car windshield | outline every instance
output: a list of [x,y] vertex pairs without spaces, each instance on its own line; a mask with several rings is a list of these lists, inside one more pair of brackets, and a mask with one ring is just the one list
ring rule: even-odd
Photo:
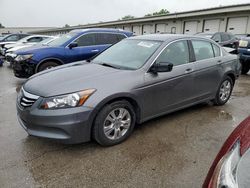
[[145,63],[151,56],[161,44],[162,42],[157,41],[141,40],[133,40],[129,39],[131,40],[124,40],[114,45],[93,59],[94,64],[95,63],[104,65],[121,69],[128,69],[135,70],[143,66]]
[[49,43],[49,46],[60,46],[62,45],[77,35],[76,33],[67,33],[69,34],[65,34],[56,39]]

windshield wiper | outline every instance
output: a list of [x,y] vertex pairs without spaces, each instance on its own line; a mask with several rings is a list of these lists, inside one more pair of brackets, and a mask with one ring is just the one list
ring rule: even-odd
[[109,67],[117,69],[121,69],[122,68],[109,64],[105,63],[101,63],[99,64],[107,67]]

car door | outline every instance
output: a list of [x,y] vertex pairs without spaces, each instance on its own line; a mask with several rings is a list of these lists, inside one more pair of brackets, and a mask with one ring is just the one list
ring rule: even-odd
[[159,73],[155,74],[150,72],[150,71],[145,74],[145,87],[143,88],[144,104],[144,116],[150,117],[172,111],[179,108],[183,107],[193,102],[193,94],[194,80],[193,73],[194,69],[193,64],[190,60],[189,46],[187,40],[180,40],[182,41],[177,41],[170,44],[161,52],[159,56],[154,63],[172,63],[173,67],[172,71],[168,72]]
[[68,47],[69,45],[66,47],[67,57],[68,62],[72,62],[77,61],[89,59],[95,55],[100,52],[100,50],[96,44],[96,40],[95,33],[87,33],[89,34],[84,34],[73,41],[73,42],[77,44],[77,47],[71,48]]
[[217,91],[218,83],[219,83],[221,79],[220,70],[220,63],[222,62],[222,58],[220,50],[220,47],[207,41],[203,40],[199,40],[195,39],[196,40],[192,40],[192,44],[195,56],[196,61],[194,63],[195,74],[194,85],[194,89],[196,97],[196,100],[202,100],[210,98]]

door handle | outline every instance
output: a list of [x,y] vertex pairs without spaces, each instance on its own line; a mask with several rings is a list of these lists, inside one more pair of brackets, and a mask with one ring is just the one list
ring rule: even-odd
[[99,50],[97,49],[93,49],[95,50],[91,50],[91,52],[99,52]]
[[185,71],[185,73],[189,73],[193,71],[193,69],[191,68],[187,68]]

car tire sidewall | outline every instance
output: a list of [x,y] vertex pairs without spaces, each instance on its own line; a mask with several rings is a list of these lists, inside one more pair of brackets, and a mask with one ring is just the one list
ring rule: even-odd
[[[96,118],[94,123],[93,134],[94,139],[101,145],[104,146],[110,146],[118,144],[124,141],[130,136],[133,131],[135,125],[136,119],[136,115],[134,111],[133,107],[129,102],[125,101],[117,101],[110,104],[104,106],[98,114]],[[121,137],[122,138],[116,140],[112,140],[106,137],[106,136],[103,129],[104,122],[107,116],[112,110],[116,109],[117,108],[125,108],[130,113],[131,119],[131,124],[128,130],[125,135]]]
[[39,72],[43,71],[47,69],[47,67],[55,67],[59,65],[57,62],[50,61],[46,61],[48,62],[45,62],[40,65],[39,66],[37,70],[37,72]]
[[[214,104],[218,106],[225,105],[223,104],[227,103],[231,96],[234,85],[232,79],[228,76],[226,76],[221,82],[218,89],[216,94],[216,98],[214,100]],[[227,80],[230,82],[231,86],[231,88],[229,96],[227,99],[228,100],[223,101],[221,100],[219,94],[220,96],[220,91],[221,85]]]

